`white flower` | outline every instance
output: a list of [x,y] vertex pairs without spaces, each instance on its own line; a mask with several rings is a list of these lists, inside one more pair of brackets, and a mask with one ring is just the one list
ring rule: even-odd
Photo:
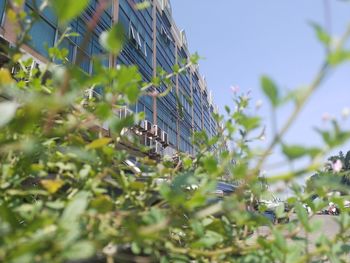
[[342,114],[343,118],[346,119],[350,116],[350,108],[346,107],[344,109],[343,107]]
[[343,165],[341,161],[341,160],[338,159],[337,161],[333,162],[332,167],[333,171],[336,173],[340,172],[342,169]]
[[326,112],[326,114],[325,112],[322,116],[322,120],[325,122],[329,121],[330,119],[331,121],[331,117],[332,118],[330,114]]
[[231,89],[234,94],[236,94],[240,91],[240,87],[236,85],[237,86],[231,86]]
[[263,104],[263,101],[262,100],[258,100],[256,103],[256,105],[255,105],[257,110],[261,108]]

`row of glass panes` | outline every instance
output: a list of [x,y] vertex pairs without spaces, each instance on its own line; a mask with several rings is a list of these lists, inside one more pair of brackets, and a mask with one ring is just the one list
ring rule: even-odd
[[192,99],[187,97],[181,92],[180,93],[180,102],[183,109],[187,112],[191,114],[192,110],[192,107],[189,101]]
[[0,26],[2,27],[4,23],[5,13],[6,8],[6,4],[7,0],[0,0]]
[[133,25],[131,21],[129,24],[129,38],[130,40],[141,53],[146,57],[147,57],[147,44],[144,38],[145,37],[140,36],[140,33],[136,30],[134,25]]
[[[82,46],[84,37],[86,35],[87,31],[86,21],[81,17],[79,17],[70,24],[72,31],[78,33],[79,36],[69,38],[64,40],[59,48],[65,48],[69,51],[68,56],[68,60],[71,62],[75,62],[77,56],[81,56],[80,66],[86,73],[93,73],[92,56],[95,55],[102,55],[102,64],[109,67],[109,59],[107,55],[106,56],[99,42],[99,36],[97,32],[93,32],[85,47]],[[28,34],[32,37],[28,44],[35,50],[42,55],[49,58],[48,48],[53,47],[57,41],[60,35],[58,28],[57,18],[50,8],[45,8],[45,10],[39,14],[38,20],[37,18]],[[27,13],[32,12],[38,12],[31,1],[26,1],[25,10]],[[97,25],[97,31],[102,31]]]
[[[132,9],[127,1],[123,0],[124,1],[120,1],[119,10],[119,21],[123,26],[126,32],[126,36],[130,41],[125,46],[121,55],[121,57],[126,56],[128,57],[128,61],[132,64],[137,64],[142,72],[143,66],[147,72],[145,78],[148,80],[151,76],[153,72],[152,57],[152,28],[148,28],[147,23],[141,23],[145,21],[140,21],[140,13]],[[144,11],[139,11],[143,13],[142,18],[145,19],[145,14],[148,18],[149,14]],[[135,50],[138,53],[134,53]]]

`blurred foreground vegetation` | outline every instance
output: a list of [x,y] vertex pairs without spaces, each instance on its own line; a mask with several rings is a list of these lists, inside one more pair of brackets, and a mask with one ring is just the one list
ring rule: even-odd
[[[114,113],[115,109],[136,103],[140,96],[148,96],[151,89],[167,79],[162,76],[150,83],[145,83],[135,67],[104,68],[96,56],[96,72],[90,78],[76,66],[64,62],[68,51],[55,46],[49,50],[53,61],[61,60],[61,64],[49,63],[45,67],[27,69],[32,61],[24,58],[19,48],[23,41],[19,36],[17,46],[8,51],[9,61],[0,71],[0,262],[244,262],[349,262],[350,220],[349,214],[344,212],[336,219],[341,229],[332,239],[319,233],[320,238],[310,250],[308,236],[299,233],[314,233],[320,231],[320,224],[310,224],[310,219],[330,200],[343,209],[344,197],[326,195],[331,191],[341,190],[344,195],[349,195],[349,187],[341,180],[332,180],[348,173],[349,156],[343,158],[346,167],[328,177],[330,183],[315,184],[305,189],[292,182],[297,178],[323,168],[323,160],[331,150],[344,144],[350,137],[350,131],[341,129],[341,124],[333,119],[330,130],[317,130],[325,145],[309,148],[299,145],[289,145],[283,138],[305,104],[332,70],[349,59],[350,50],[345,48],[350,34],[350,25],[341,38],[335,41],[319,25],[314,25],[316,35],[326,50],[324,63],[309,86],[284,94],[268,76],[261,77],[262,89],[270,101],[273,111],[286,104],[292,104],[294,109],[282,129],[273,135],[266,149],[256,150],[251,147],[253,141],[261,139],[265,134],[260,118],[251,113],[249,94],[234,94],[234,111],[226,106],[226,117],[216,116],[222,126],[217,136],[210,139],[202,132],[193,137],[198,151],[195,157],[181,154],[178,162],[168,159],[154,161],[147,157],[137,157],[142,173],[131,173],[126,161],[131,158],[130,153],[118,147],[120,140],[138,145],[137,138],[125,136],[125,129],[130,129],[143,118],[143,114],[137,114],[121,120]],[[258,205],[261,196],[266,196],[266,184],[273,185],[277,184],[292,185],[293,195],[275,213],[278,218],[291,217],[290,223],[274,224],[262,214],[267,207]],[[301,169],[265,178],[266,182],[262,183],[260,173],[270,153],[280,148],[289,163],[307,157],[310,163]],[[100,40],[107,52],[118,54],[122,47],[121,28],[116,24],[109,32],[105,32]],[[83,12],[84,5],[66,5],[67,12],[60,11],[60,0],[47,2],[58,10],[57,14],[66,22]],[[234,193],[216,202],[210,202],[218,181],[225,181],[237,186]],[[86,98],[85,92],[93,86],[104,86],[104,93],[98,98]],[[256,231],[263,226],[268,227],[271,233],[268,237],[258,236]],[[18,21],[26,16],[22,12],[9,9],[10,14]],[[95,128],[107,122],[110,128],[110,136]],[[316,194],[324,199],[324,203],[313,204],[309,198]],[[62,23],[63,39],[73,33],[65,29]],[[306,202],[314,213],[308,214],[304,207]],[[178,66],[174,66],[174,74],[182,74]],[[11,74],[14,64],[19,68],[16,74]],[[194,56],[188,63],[195,64],[198,58]],[[160,178],[168,180],[159,183]]]

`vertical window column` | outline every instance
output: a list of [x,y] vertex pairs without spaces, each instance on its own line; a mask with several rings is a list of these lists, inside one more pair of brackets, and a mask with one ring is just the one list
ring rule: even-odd
[[[48,58],[49,57],[48,48],[54,46],[57,34],[57,26],[58,28],[57,18],[51,9],[47,7],[44,11],[40,13],[38,19],[34,22],[29,34],[31,36],[31,40],[28,43],[33,49],[42,55]],[[25,10],[27,13],[32,12],[38,12],[32,1],[26,1],[25,6]]]
[[3,22],[5,13],[6,5],[6,0],[0,0],[0,26],[2,26],[4,21]]

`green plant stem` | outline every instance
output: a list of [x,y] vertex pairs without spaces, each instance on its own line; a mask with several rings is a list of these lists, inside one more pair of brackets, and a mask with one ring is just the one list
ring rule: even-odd
[[[297,105],[295,109],[289,117],[279,133],[276,134],[270,144],[264,152],[255,169],[254,170],[253,175],[257,174],[257,173],[262,167],[267,158],[283,136],[285,135],[297,118],[307,102],[315,91],[319,88],[321,84],[327,76],[332,66],[328,62],[328,60],[326,60],[321,67],[318,73],[306,91],[303,97],[299,100]],[[342,37],[335,50],[336,51],[341,50],[344,46],[347,40],[350,36],[350,24]]]
[[[169,79],[180,74],[186,70],[188,68],[194,64],[191,62],[190,62],[183,67],[177,72],[170,73],[163,78],[165,79]],[[146,95],[150,88],[152,88],[154,85],[154,83],[149,83],[147,84],[141,88],[141,92],[146,92]],[[167,90],[161,93],[157,94],[157,97],[163,97],[167,95],[171,89],[171,85],[170,88],[168,86]]]

